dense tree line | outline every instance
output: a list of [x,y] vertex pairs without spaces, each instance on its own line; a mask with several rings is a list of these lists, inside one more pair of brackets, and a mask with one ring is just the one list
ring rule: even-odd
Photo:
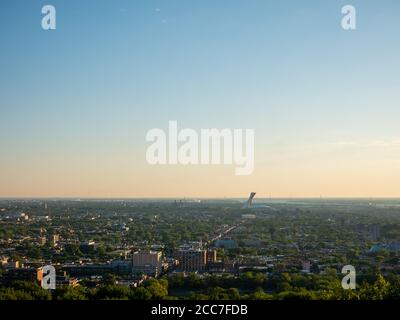
[[[203,277],[193,274],[186,277],[176,275],[160,279],[150,279],[146,281],[139,287],[129,287],[115,284],[112,278],[106,279],[100,287],[90,289],[83,286],[69,287],[60,287],[53,291],[48,291],[33,283],[18,281],[9,286],[0,288],[0,300],[118,300],[153,300],[176,299],[211,300],[336,300],[378,300],[389,299],[396,300],[400,299],[400,276],[394,275],[384,278],[381,273],[364,278],[355,290],[343,290],[339,279],[334,272],[323,276],[294,275],[285,273],[272,277],[268,277],[263,273],[249,272],[237,278],[229,277]],[[173,292],[179,289],[189,290],[186,295],[174,295]]]

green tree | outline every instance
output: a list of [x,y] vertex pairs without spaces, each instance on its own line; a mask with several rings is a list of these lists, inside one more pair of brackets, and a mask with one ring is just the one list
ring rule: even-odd
[[54,293],[54,297],[58,300],[88,300],[88,298],[83,287],[79,286],[75,287],[65,286],[64,287],[60,287],[56,289]]
[[227,292],[229,299],[234,300],[239,300],[240,298],[240,294],[238,289],[236,288],[229,288],[227,291]]
[[164,282],[160,282],[155,279],[151,279],[144,282],[144,286],[151,294],[153,300],[160,300],[167,296],[168,294],[168,290],[166,286],[164,285],[168,286],[168,282],[162,281]]
[[129,299],[134,300],[149,300],[152,298],[152,294],[146,288],[142,287],[136,287],[138,288],[133,288],[131,289],[131,293],[129,297]]
[[35,300],[51,300],[52,298],[51,292],[40,287],[37,283],[33,283],[24,281],[17,281],[12,285],[15,290],[24,292],[28,294]]

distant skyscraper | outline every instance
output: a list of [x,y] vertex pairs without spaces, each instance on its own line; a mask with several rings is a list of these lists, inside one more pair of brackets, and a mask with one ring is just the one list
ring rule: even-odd
[[244,209],[248,209],[252,208],[252,201],[254,197],[256,194],[255,192],[251,192],[249,197],[247,201],[244,205],[243,207]]
[[260,210],[272,209],[270,207],[264,204],[253,204],[253,200],[256,194],[256,192],[251,192],[249,197],[245,204],[243,205],[242,209]]

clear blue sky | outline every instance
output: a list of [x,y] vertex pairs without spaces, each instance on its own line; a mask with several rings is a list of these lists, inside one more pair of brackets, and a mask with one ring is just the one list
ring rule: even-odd
[[[317,189],[327,195],[393,195],[389,189],[382,194],[373,189],[362,189],[382,174],[379,170],[368,181],[356,180],[351,192],[340,192],[337,181],[322,183],[315,177],[316,188],[300,184],[286,190],[283,186],[291,179],[270,175],[271,171],[283,170],[279,163],[292,168],[297,161],[305,161],[314,154],[322,160],[315,165],[323,172],[335,167],[334,163],[324,169],[325,159],[335,159],[342,163],[343,173],[352,170],[353,165],[345,165],[351,150],[331,150],[330,145],[357,145],[361,151],[349,163],[356,162],[357,156],[374,157],[380,152],[385,157],[390,156],[393,162],[359,163],[363,170],[384,166],[392,166],[394,172],[384,172],[388,176],[399,178],[397,139],[400,135],[400,2],[396,0],[331,1],[203,0],[182,0],[144,1],[123,0],[43,1],[1,0],[0,5],[0,187],[0,196],[55,195],[104,195],[173,196],[187,191],[189,195],[238,195],[242,193],[239,187],[227,191],[222,183],[207,192],[197,192],[195,186],[185,185],[186,176],[202,180],[196,171],[168,173],[150,171],[145,164],[145,133],[153,127],[166,128],[168,120],[177,120],[182,127],[203,128],[254,128],[256,132],[256,172],[254,177],[240,178],[230,177],[229,185],[262,188],[262,179],[268,179],[278,186],[276,192],[271,185],[265,188],[277,195],[319,195]],[[41,30],[41,6],[51,4],[57,8],[57,28],[54,32]],[[357,8],[357,31],[344,31],[341,27],[341,6],[351,4]],[[84,180],[85,189],[72,189],[92,165],[96,168]],[[168,192],[168,179],[181,175],[175,182],[183,188]],[[104,173],[104,187],[91,191],[96,179]],[[64,190],[61,172],[75,177]],[[159,189],[146,188],[146,181],[159,184]],[[132,181],[136,179],[135,185],[119,182],[118,177]],[[127,167],[133,164],[129,170],[114,172],[114,167]],[[309,177],[308,167],[295,167]],[[373,149],[378,145],[389,145],[390,150]],[[221,173],[220,180],[228,179]]]

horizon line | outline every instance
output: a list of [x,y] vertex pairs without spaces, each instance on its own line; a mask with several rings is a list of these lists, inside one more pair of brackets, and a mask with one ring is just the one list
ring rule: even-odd
[[[132,197],[105,197],[101,196],[97,197],[79,196],[48,196],[50,197],[42,196],[44,197],[36,196],[18,196],[4,197],[0,196],[0,201],[9,200],[153,200],[151,199],[157,200],[161,199],[170,200],[174,200],[178,199],[183,200],[194,200],[192,199],[201,200],[218,200],[241,199],[247,199],[249,196],[242,196],[238,197],[232,196],[209,197],[201,196],[203,197],[188,196],[178,197],[168,196],[154,196]],[[254,199],[257,200],[264,199],[269,200],[297,200],[301,199],[318,200],[322,200],[326,199],[330,200],[341,199],[369,200],[374,199],[386,199],[384,200],[396,199],[400,200],[400,196],[280,196],[276,197],[258,197]]]

